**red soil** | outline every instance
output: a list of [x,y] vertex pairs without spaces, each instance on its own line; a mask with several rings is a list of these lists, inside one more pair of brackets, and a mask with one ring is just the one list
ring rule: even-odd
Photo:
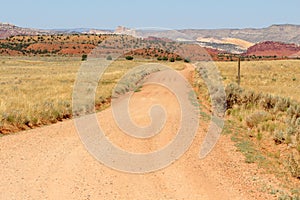
[[251,55],[260,56],[268,56],[285,57],[289,57],[300,52],[300,46],[299,46],[295,44],[287,44],[279,42],[266,41],[266,42],[259,43],[251,47],[247,50],[246,55],[251,56]]

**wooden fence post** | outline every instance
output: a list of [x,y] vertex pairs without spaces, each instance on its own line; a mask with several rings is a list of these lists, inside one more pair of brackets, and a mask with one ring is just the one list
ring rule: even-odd
[[238,57],[238,84],[239,86],[241,81],[240,72],[240,67],[241,59],[242,58]]

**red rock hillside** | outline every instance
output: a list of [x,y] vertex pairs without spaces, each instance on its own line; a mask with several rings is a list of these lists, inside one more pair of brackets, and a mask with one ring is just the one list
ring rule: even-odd
[[266,42],[259,43],[249,48],[248,49],[246,53],[247,56],[253,56],[251,55],[260,56],[267,56],[286,57],[291,57],[295,55],[299,54],[300,50],[300,46],[295,44],[287,44],[279,42],[266,41]]

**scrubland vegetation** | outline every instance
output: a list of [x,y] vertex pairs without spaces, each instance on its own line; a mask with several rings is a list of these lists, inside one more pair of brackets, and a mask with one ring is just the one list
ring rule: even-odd
[[[0,68],[0,74],[1,78],[0,83],[0,133],[5,134],[57,122],[66,119],[72,118],[72,98],[73,86],[80,66],[82,62],[80,57],[1,57]],[[115,85],[122,76],[131,69],[135,67],[149,62],[149,60],[141,60],[127,61],[122,59],[116,61],[107,69],[99,83],[96,93],[95,105],[98,110],[105,108],[109,104],[113,89]],[[167,65],[176,69],[182,69],[184,65],[183,62],[164,62],[160,64]],[[147,70],[143,70],[137,77],[141,78],[148,74]],[[127,86],[124,86],[124,93],[131,89],[129,84],[135,84],[130,81]]]
[[[288,61],[270,61],[242,62],[241,68],[242,72],[241,85],[237,84],[237,62],[220,62],[216,63],[221,73],[226,93],[226,99],[227,109],[225,118],[226,122],[223,130],[223,134],[229,134],[231,138],[235,143],[238,150],[242,152],[245,156],[245,162],[250,163],[257,163],[268,172],[274,174],[283,181],[283,185],[290,190],[289,192],[275,191],[283,199],[299,199],[300,163],[300,92],[299,88],[300,82],[300,61],[296,60]],[[207,90],[200,74],[196,74],[195,85],[200,92],[206,94],[206,99],[210,100]],[[270,188],[270,192],[274,192],[274,188]]]
[[[256,163],[268,172],[274,174],[283,181],[284,187],[288,188],[289,192],[278,191],[273,188],[269,188],[268,192],[275,192],[284,199],[298,198],[300,194],[299,188],[300,172],[300,72],[300,60],[291,60],[287,61],[258,61],[242,62],[241,85],[236,84],[237,62],[217,62],[226,93],[226,122],[222,134],[228,134],[235,143],[238,150],[245,154],[245,163]],[[72,92],[77,73],[82,63],[87,61],[81,57],[16,57],[2,56],[0,64],[0,135],[32,128],[72,118]],[[179,70],[184,68],[184,62],[191,62],[183,60],[161,60],[156,58],[150,59],[134,59],[123,58],[116,61],[107,69],[99,83],[96,93],[95,104],[96,110],[100,110],[108,106],[112,97],[112,91],[116,84],[125,73],[137,66],[149,63],[157,62]],[[137,83],[147,75],[160,69],[143,69],[123,83],[122,87],[118,87],[114,93],[117,95],[130,91],[138,92],[141,86]],[[209,108],[206,102],[210,101],[210,96],[203,80],[206,74],[201,79],[201,73],[209,73],[198,68],[195,74],[194,85],[204,103],[202,106]],[[218,100],[218,91],[212,95]],[[111,60],[112,56],[108,56],[106,60]],[[220,106],[219,110],[224,109]]]

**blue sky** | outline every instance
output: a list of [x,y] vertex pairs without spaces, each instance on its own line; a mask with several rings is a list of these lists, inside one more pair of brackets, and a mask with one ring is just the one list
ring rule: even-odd
[[0,22],[9,22],[23,27],[42,28],[96,28],[113,29],[119,25],[131,27],[157,27],[178,29],[189,28],[228,28],[265,27],[274,24],[300,24],[300,0],[243,0],[208,0],[204,1],[200,0],[118,0],[92,0],[88,1],[78,0],[53,0],[49,1],[45,0],[0,0],[1,9],[0,12]]

